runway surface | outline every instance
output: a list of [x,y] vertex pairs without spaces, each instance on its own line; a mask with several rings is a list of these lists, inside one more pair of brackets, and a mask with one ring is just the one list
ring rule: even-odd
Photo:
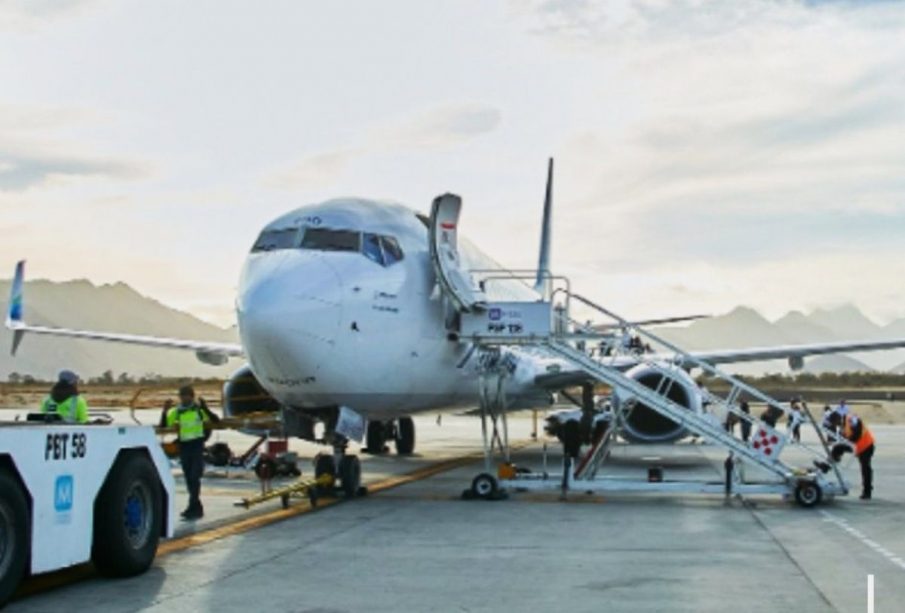
[[[857,501],[859,478],[856,463],[845,466],[857,494],[808,511],[771,495],[727,503],[721,496],[571,494],[567,502],[559,502],[557,492],[514,493],[506,501],[462,501],[459,495],[482,466],[476,459],[453,462],[453,469],[312,513],[303,513],[235,534],[210,532],[255,514],[273,515],[280,507],[276,501],[252,513],[232,507],[233,500],[256,485],[244,478],[208,477],[204,487],[208,516],[202,524],[182,524],[180,534],[215,535],[194,545],[166,549],[146,575],[117,581],[93,577],[14,601],[9,611],[282,611],[305,612],[376,611],[775,611],[867,611],[867,574],[875,576],[876,611],[898,611],[905,593],[905,426],[874,426],[877,441],[875,501]],[[418,418],[419,453],[411,458],[364,456],[366,478],[372,483],[419,471],[479,451],[480,423],[474,418],[445,416],[439,426],[432,417]],[[724,453],[710,446],[684,444],[660,447],[617,447],[607,469],[621,476],[644,476],[652,462],[665,466],[667,478],[720,479]],[[531,444],[516,453],[517,463],[540,467],[540,444]],[[530,419],[511,419],[513,440],[528,439]],[[558,467],[559,450],[551,446],[551,468]],[[299,446],[304,453],[316,448]]]

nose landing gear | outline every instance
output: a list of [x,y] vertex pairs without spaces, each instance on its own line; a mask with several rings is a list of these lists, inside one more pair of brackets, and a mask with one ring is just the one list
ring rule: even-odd
[[361,485],[361,467],[359,459],[356,455],[345,454],[347,442],[343,441],[334,445],[334,454],[320,454],[315,457],[315,478],[317,479],[324,475],[329,475],[338,480],[339,486],[334,488],[339,490],[348,498],[367,495],[367,489]]

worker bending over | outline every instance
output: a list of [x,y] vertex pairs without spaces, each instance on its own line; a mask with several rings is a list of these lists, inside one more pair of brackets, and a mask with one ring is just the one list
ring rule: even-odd
[[174,406],[173,401],[168,399],[165,403],[160,422],[161,427],[178,427],[180,461],[189,495],[188,507],[180,514],[184,520],[196,520],[202,518],[204,513],[200,498],[201,480],[204,469],[204,444],[211,432],[210,424],[219,422],[220,418],[210,411],[202,397],[195,401],[195,392],[192,386],[186,385],[179,388],[179,406]]
[[[840,429],[843,437],[852,443],[854,452],[860,463],[862,478],[862,493],[860,497],[863,500],[870,500],[872,496],[873,484],[872,458],[875,451],[875,444],[874,437],[861,418],[849,411],[844,414],[837,411],[833,412],[831,419],[833,426]],[[837,462],[845,452],[852,450],[848,445],[840,444],[833,447],[833,457]]]
[[79,378],[77,374],[69,370],[64,370],[59,373],[57,382],[52,387],[50,393],[42,403],[41,412],[45,414],[58,414],[63,421],[71,423],[88,423],[88,405],[84,398],[79,394],[77,386]]

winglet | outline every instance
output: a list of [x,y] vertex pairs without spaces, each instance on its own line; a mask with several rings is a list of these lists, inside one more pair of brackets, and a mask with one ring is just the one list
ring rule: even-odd
[[545,296],[548,292],[550,284],[550,267],[551,228],[553,173],[554,159],[549,157],[543,217],[537,274],[534,289]]
[[25,333],[24,326],[23,315],[24,271],[25,261],[23,260],[17,263],[11,289],[9,304],[6,321],[5,323],[6,327],[13,331],[13,341],[11,354],[15,355]]

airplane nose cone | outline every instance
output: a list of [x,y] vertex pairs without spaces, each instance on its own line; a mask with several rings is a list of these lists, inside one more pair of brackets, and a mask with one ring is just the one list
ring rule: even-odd
[[267,253],[255,261],[249,261],[242,279],[237,306],[240,334],[249,359],[258,372],[266,372],[275,379],[294,379],[307,372],[313,377],[326,353],[332,346],[342,317],[341,280],[332,267],[316,254],[300,252]]

